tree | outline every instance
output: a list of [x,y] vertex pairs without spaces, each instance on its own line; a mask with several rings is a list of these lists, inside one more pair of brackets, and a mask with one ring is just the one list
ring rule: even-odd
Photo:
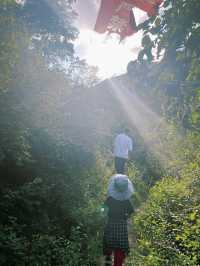
[[[90,256],[89,251],[91,247],[87,240],[89,238],[94,247],[98,236],[91,224],[89,231],[87,225],[87,216],[92,216],[99,222],[100,218],[95,209],[96,203],[102,192],[95,168],[96,164],[94,154],[86,147],[70,141],[75,129],[69,134],[70,127],[66,122],[69,118],[64,109],[73,92],[75,101],[79,94],[74,90],[81,85],[71,73],[67,74],[59,67],[54,64],[59,57],[66,53],[66,57],[70,63],[75,62],[78,68],[79,64],[84,77],[91,71],[87,65],[74,57],[71,41],[76,35],[76,31],[71,24],[70,18],[73,14],[70,5],[71,1],[58,1],[54,3],[46,1],[29,1],[21,6],[12,1],[1,1],[0,17],[1,23],[1,41],[0,63],[4,72],[0,80],[1,89],[0,94],[0,111],[1,115],[0,142],[0,161],[1,185],[0,196],[1,200],[0,213],[0,226],[1,230],[0,239],[0,265],[7,265],[88,265],[95,265],[94,258]],[[67,13],[60,23],[60,13],[63,9]],[[41,17],[40,11],[46,12],[47,16]],[[71,66],[66,69],[72,71],[77,71]],[[88,78],[87,84],[93,81]],[[55,66],[50,69],[50,63]],[[60,2],[63,7],[58,7]]]
[[149,64],[149,76],[152,77],[152,82],[148,89],[144,89],[143,82],[139,88],[140,95],[144,98],[148,98],[151,108],[161,116],[166,126],[159,129],[157,133],[162,141],[163,153],[170,152],[166,159],[169,163],[169,170],[175,169],[175,171],[169,172],[161,177],[160,181],[150,190],[149,199],[142,206],[134,220],[134,232],[137,237],[133,252],[133,256],[128,265],[194,265],[198,265],[200,260],[199,255],[199,183],[198,179],[199,173],[199,95],[199,47],[196,42],[199,38],[199,15],[200,5],[199,1],[170,0],[166,0],[161,14],[149,20],[145,27],[145,34],[153,34],[155,38],[154,43],[157,47],[159,62]]

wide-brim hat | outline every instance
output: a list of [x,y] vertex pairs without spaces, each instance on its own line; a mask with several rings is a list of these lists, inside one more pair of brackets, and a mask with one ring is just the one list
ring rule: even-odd
[[108,190],[108,196],[120,201],[127,200],[131,197],[134,192],[134,188],[132,183],[129,179],[128,176],[121,174],[117,174],[113,176],[112,176],[109,183]]

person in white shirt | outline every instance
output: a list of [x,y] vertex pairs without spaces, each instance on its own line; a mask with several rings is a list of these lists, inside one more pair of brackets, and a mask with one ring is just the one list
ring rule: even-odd
[[123,133],[118,134],[115,138],[114,143],[114,151],[115,165],[115,169],[117,173],[124,174],[126,161],[128,160],[129,156],[129,152],[131,152],[133,148],[133,143],[131,138],[127,135],[129,132],[130,131],[126,128]]

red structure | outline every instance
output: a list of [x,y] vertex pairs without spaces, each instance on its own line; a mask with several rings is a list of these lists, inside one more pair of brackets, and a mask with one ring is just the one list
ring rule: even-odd
[[131,35],[137,31],[134,14],[132,8],[136,7],[148,13],[149,16],[152,16],[156,14],[159,6],[164,0],[102,0],[100,8],[96,22],[95,29],[98,33],[104,33],[108,31],[110,33],[116,33],[120,35],[121,39]]

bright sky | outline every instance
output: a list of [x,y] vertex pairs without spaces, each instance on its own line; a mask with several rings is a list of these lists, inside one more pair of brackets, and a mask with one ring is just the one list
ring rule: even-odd
[[[132,36],[127,38],[120,43],[119,42],[119,36],[115,35],[111,35],[99,34],[93,31],[98,11],[100,0],[77,0],[75,5],[75,9],[78,14],[77,26],[80,32],[79,38],[75,41],[75,50],[78,56],[82,59],[86,59],[87,63],[91,65],[98,66],[99,70],[99,76],[102,78],[107,78],[119,74],[126,72],[126,68],[129,61],[136,59],[141,43],[142,32],[137,33]],[[143,21],[146,17],[146,14],[138,9],[134,9],[135,19],[136,17],[136,23]]]

